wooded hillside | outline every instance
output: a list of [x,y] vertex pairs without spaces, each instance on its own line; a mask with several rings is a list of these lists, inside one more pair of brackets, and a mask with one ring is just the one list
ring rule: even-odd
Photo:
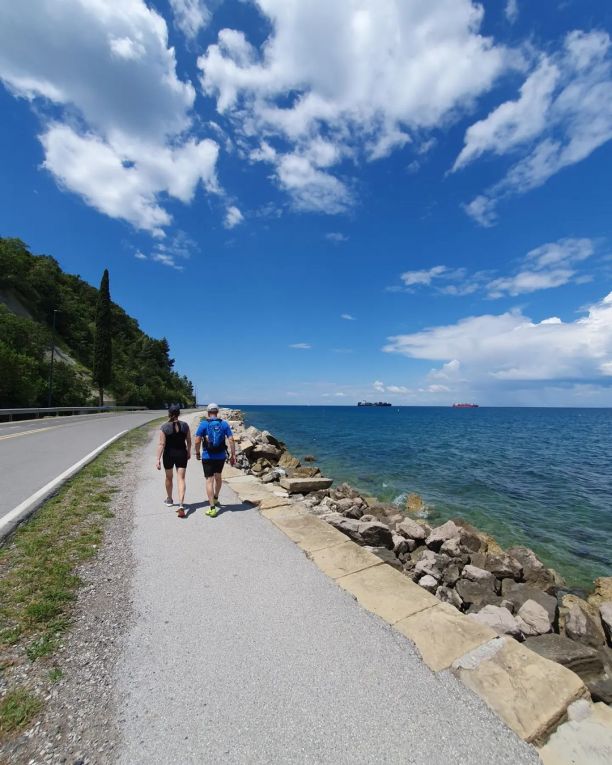
[[[53,377],[53,406],[96,404],[96,395],[91,379],[94,347],[95,315],[98,290],[76,276],[64,273],[54,257],[32,255],[22,240],[0,238],[0,408],[23,406],[47,406],[52,317],[56,308],[56,352]],[[140,329],[137,321],[112,302],[112,379],[107,391],[118,405],[140,405],[156,408],[172,402],[190,405],[194,402],[193,385],[187,378],[176,373],[167,340],[151,338]]]

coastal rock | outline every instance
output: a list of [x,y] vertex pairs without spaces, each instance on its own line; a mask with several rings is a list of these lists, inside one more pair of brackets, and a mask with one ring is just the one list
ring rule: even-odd
[[249,438],[242,438],[238,443],[238,449],[246,455],[248,456],[253,450],[255,447],[255,442]]
[[271,444],[264,443],[258,444],[253,448],[251,455],[257,458],[264,458],[273,460],[277,460],[281,455],[281,450],[277,447]]
[[385,563],[400,571],[403,571],[403,565],[394,552],[384,547],[376,546],[368,546],[366,545],[364,549],[368,550],[379,558]]
[[363,515],[363,508],[358,505],[353,505],[348,510],[344,512],[344,515],[349,518],[356,519],[361,519]]
[[450,587],[446,586],[439,586],[435,592],[436,596],[441,602],[450,604],[459,610],[461,610],[463,603],[460,597],[456,591]]
[[279,480],[280,477],[279,474],[274,471],[271,471],[261,477],[261,482],[265,484],[273,482]]
[[486,605],[499,605],[501,601],[500,597],[496,595],[489,583],[475,582],[465,579],[459,579],[456,584],[455,588],[457,592],[466,606],[471,607],[471,611],[478,611]]
[[396,528],[397,533],[407,538],[415,540],[425,540],[429,533],[431,533],[427,527],[411,519],[404,519]]
[[608,644],[612,646],[612,601],[602,602],[599,608],[600,618]]
[[461,570],[458,566],[453,563],[450,564],[445,570],[443,574],[443,584],[449,587],[453,587],[460,578],[461,574]]
[[515,614],[519,611],[523,604],[529,600],[533,600],[543,607],[547,612],[551,624],[556,625],[557,609],[558,606],[556,598],[526,583],[517,583],[511,579],[503,579],[501,587],[501,592],[502,598],[511,602],[514,606]]
[[562,597],[559,612],[559,632],[566,635],[570,639],[594,648],[599,648],[606,644],[606,637],[600,621],[598,610],[592,605],[575,595],[568,594]]
[[255,442],[259,440],[261,436],[261,432],[253,426],[251,426],[244,430],[244,436],[249,439]]
[[282,450],[282,443],[277,439],[268,431],[264,430],[261,434],[261,438],[264,443],[270,444]]
[[519,563],[523,570],[522,577],[524,581],[532,586],[549,593],[554,592],[556,588],[562,585],[563,581],[554,570],[545,568],[543,564],[531,549],[523,546],[519,546],[508,549],[508,555],[514,558]]
[[408,540],[399,534],[393,533],[392,535],[393,547],[393,551],[398,557],[405,554],[410,552]]
[[380,546],[393,549],[393,534],[388,526],[378,521],[370,522],[359,522],[359,532],[365,544],[367,544],[378,547]]
[[509,635],[517,639],[521,638],[522,634],[516,620],[509,610],[503,607],[492,605],[486,605],[481,610],[476,613],[469,613],[468,617],[479,623],[487,626],[494,630],[498,635]]
[[515,608],[514,604],[510,601],[506,599],[503,599],[500,605],[500,607],[505,608],[513,614],[515,613]]
[[552,633],[539,636],[526,638],[525,645],[543,657],[563,665],[577,674],[584,680],[600,675],[604,668],[602,658],[596,650],[575,642],[564,636]]
[[434,577],[437,581],[441,579],[442,575],[442,570],[437,565],[437,560],[438,556],[431,550],[425,550],[419,558],[415,565],[414,570],[415,574],[420,575],[428,575]]
[[285,477],[280,480],[280,485],[291,494],[300,493],[306,493],[317,490],[327,488],[333,483],[332,479],[320,477],[310,478],[293,478]]
[[551,631],[551,623],[548,613],[545,608],[533,600],[527,600],[520,608],[516,616],[516,622],[522,633],[526,636],[534,636],[546,634]]
[[491,572],[472,565],[465,565],[462,571],[462,577],[471,581],[483,583],[489,585],[494,591],[496,588],[496,580]]
[[600,577],[594,580],[594,592],[588,596],[587,600],[590,605],[598,606],[602,603],[608,601],[612,601],[612,577]]
[[448,540],[442,544],[442,545],[439,551],[450,556],[451,557],[459,557],[464,554],[464,549],[461,544],[460,537],[455,537]]
[[338,499],[335,503],[339,512],[344,513],[352,508],[354,504],[354,500],[349,497],[345,497]]
[[429,592],[434,593],[437,591],[438,584],[435,578],[430,575],[426,575],[418,579],[418,584]]
[[303,477],[308,478],[315,477],[321,475],[319,468],[313,467],[304,467],[300,466],[291,470],[292,477]]
[[329,514],[321,516],[321,518],[334,527],[346,535],[355,542],[362,543],[363,540],[359,531],[359,522],[355,520],[346,518],[340,514]]
[[460,537],[460,530],[453,521],[448,521],[442,525],[433,529],[425,541],[428,548],[435,550],[439,550],[444,542],[455,537]]
[[522,566],[517,560],[506,554],[496,555],[498,554],[487,554],[484,561],[483,568],[491,572],[497,579],[512,578],[517,581],[522,577]]
[[313,462],[317,461],[317,460],[316,456],[312,455],[308,454],[310,455],[305,455],[303,458],[304,462]]
[[291,470],[299,468],[301,464],[299,460],[288,452],[283,452],[279,460],[278,465],[286,470]]
[[412,493],[407,496],[406,501],[406,510],[411,513],[415,513],[423,511],[426,507],[426,506],[423,500],[417,493]]

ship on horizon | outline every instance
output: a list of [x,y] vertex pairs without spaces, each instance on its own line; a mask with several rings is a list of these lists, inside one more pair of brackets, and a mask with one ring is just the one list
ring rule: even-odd
[[479,408],[479,404],[473,403],[453,403],[452,406],[454,408]]
[[363,407],[390,407],[392,403],[384,402],[377,402],[359,401],[356,406]]

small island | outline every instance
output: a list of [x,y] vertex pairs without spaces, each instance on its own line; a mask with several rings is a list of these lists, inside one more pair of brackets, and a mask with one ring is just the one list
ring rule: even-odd
[[361,401],[357,403],[357,406],[362,407],[390,407],[392,403],[384,402],[373,402]]

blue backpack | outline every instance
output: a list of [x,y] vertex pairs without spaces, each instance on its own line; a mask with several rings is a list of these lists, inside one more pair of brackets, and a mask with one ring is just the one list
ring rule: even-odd
[[223,425],[223,421],[219,419],[213,419],[208,421],[207,422],[207,431],[205,436],[206,446],[206,450],[212,455],[220,455],[226,453],[225,436]]

